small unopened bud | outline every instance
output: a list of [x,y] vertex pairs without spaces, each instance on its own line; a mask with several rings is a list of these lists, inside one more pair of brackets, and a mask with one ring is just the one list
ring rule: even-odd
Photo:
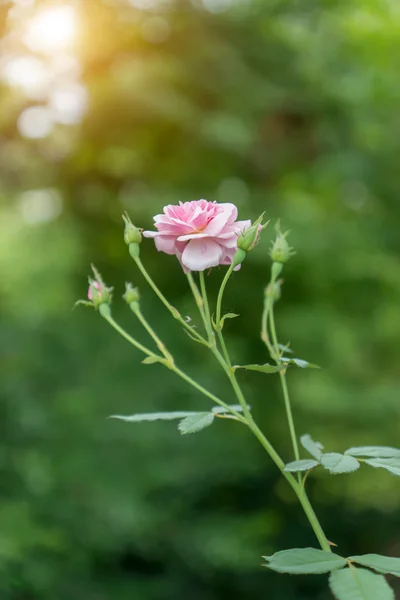
[[232,263],[232,264],[234,268],[239,266],[245,259],[247,255],[247,253],[245,250],[238,248],[233,258]]
[[139,290],[137,287],[133,287],[131,283],[126,283],[126,289],[125,293],[123,297],[126,302],[132,309],[137,307],[139,305],[140,297]]
[[288,243],[286,238],[289,232],[281,233],[280,229],[279,222],[276,228],[277,232],[277,236],[275,241],[273,243],[270,253],[272,260],[279,263],[286,263],[295,253]]
[[134,258],[138,258],[140,254],[140,245],[142,241],[142,230],[133,225],[127,213],[125,213],[122,217],[125,223],[124,238],[125,243],[128,245],[130,255]]
[[265,214],[264,212],[250,227],[246,229],[239,235],[237,244],[239,249],[244,250],[246,253],[252,250],[258,242],[262,231],[269,223],[261,224]]
[[108,288],[104,282],[100,274],[92,264],[92,269],[94,274],[94,278],[89,278],[88,298],[94,307],[98,309],[103,305],[108,305],[111,303],[112,295],[112,288]]
[[94,280],[89,279],[88,298],[97,309],[102,303],[109,303],[111,299],[111,294],[109,289],[102,285],[98,282]]

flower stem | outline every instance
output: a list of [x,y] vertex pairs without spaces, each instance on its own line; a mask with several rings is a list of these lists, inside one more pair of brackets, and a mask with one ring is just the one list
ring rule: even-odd
[[171,370],[197,390],[212,400],[217,404],[225,408],[238,419],[242,423],[246,424],[246,421],[241,414],[210,392],[205,388],[199,384],[189,376],[178,368],[179,367],[174,366]]
[[[153,352],[145,347],[131,336],[110,316],[106,316],[105,319],[120,335],[136,348],[148,356],[152,357],[175,373],[197,390],[210,399],[216,404],[226,409],[230,414],[234,415],[237,420],[245,424],[246,422],[245,418],[237,411],[215,395],[199,384],[175,365],[175,364],[172,360],[172,364],[169,360],[157,355]],[[150,327],[142,314],[143,326],[145,321],[147,325],[150,329]],[[154,337],[153,339],[157,338],[162,345],[162,343],[153,330]]]
[[275,464],[279,469],[294,491],[307,517],[317,539],[322,549],[328,552],[331,552],[331,548],[312,506],[305,492],[301,486],[291,473],[284,471],[285,464],[272,445],[259,428],[250,415],[250,419],[247,423],[252,432],[267,452]]
[[[286,369],[279,372],[279,373],[285,406],[289,428],[295,457],[296,461],[300,459],[299,449],[297,439],[289,393],[286,378]],[[274,319],[274,313],[272,297],[269,297],[268,300],[270,304],[269,315],[269,319],[272,339],[274,344],[275,353],[277,364],[280,364],[280,354]]]
[[153,352],[141,344],[126,332],[111,316],[106,316],[105,319],[116,331],[130,343],[139,350],[148,356],[156,358],[160,358]]
[[208,336],[210,346],[211,345],[215,345],[215,340],[213,330],[209,305],[206,288],[205,278],[204,275],[204,271],[200,271],[199,274],[201,294],[202,298],[204,315],[205,321],[205,325]]
[[[187,277],[194,299],[199,311],[205,329],[208,336],[208,324],[204,309],[204,302],[201,294],[195,282],[191,272],[187,273]],[[209,341],[206,345],[209,346]]]
[[217,299],[216,316],[216,327],[217,335],[221,345],[223,355],[229,367],[231,367],[231,363],[229,355],[222,332],[221,321],[222,305],[222,301],[225,289],[229,279],[235,267],[231,264],[221,284]]
[[[276,330],[274,316],[274,303],[272,293],[272,289],[277,279],[272,273],[270,282],[267,291],[262,319],[262,326],[261,337],[268,349],[271,356],[278,366],[281,364],[281,355]],[[288,388],[286,378],[286,368],[279,372],[285,407],[290,434],[294,453],[295,459],[299,461],[300,456],[293,416]],[[272,344],[268,334],[268,320],[270,325]],[[299,473],[299,484],[302,478]]]
[[[297,496],[320,544],[322,548],[327,551],[332,551],[319,522],[305,492],[291,474],[284,471],[284,462],[256,424],[253,419],[234,373],[225,363],[217,348],[212,349],[221,364],[225,365],[225,369],[231,381],[234,390],[238,398],[244,412],[244,416],[230,406],[198,383],[180,369],[173,363],[171,364],[165,359],[157,355],[138,342],[131,336],[109,315],[103,316],[111,326],[123,337],[136,348],[148,356],[155,358],[162,364],[166,366],[184,380],[190,385],[215,403],[223,407],[239,421],[247,425],[269,455],[293,489]],[[153,331],[154,336],[162,343]],[[141,315],[146,324],[145,318]]]
[[159,289],[147,271],[139,257],[134,257],[135,262],[147,282],[174,318],[178,320],[185,329],[189,332],[192,337],[196,338],[196,342],[197,341],[205,345],[208,345],[207,341],[191,326],[184,320],[177,309],[171,305]]
[[158,336],[145,318],[140,309],[139,303],[132,303],[131,308],[134,313],[144,328],[149,334],[155,342],[157,346],[162,353],[170,364],[172,366],[174,363],[174,358],[168,350],[165,345]]

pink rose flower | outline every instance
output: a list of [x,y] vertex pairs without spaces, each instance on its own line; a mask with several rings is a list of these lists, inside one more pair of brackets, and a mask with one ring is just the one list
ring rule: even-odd
[[101,292],[102,288],[100,284],[97,282],[96,281],[92,281],[89,286],[88,291],[88,297],[91,302],[93,299],[93,288],[94,288],[100,292]]
[[154,217],[155,226],[158,231],[144,231],[143,236],[153,239],[158,250],[178,257],[185,271],[202,271],[220,265],[230,265],[237,249],[237,240],[240,233],[251,225],[251,220],[237,221],[238,211],[235,204],[211,202],[202,199],[195,201],[185,202],[178,205],[169,205],[164,208],[163,213]]

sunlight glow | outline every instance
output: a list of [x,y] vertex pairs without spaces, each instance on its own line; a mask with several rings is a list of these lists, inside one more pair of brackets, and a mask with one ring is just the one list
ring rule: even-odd
[[50,54],[56,51],[63,50],[70,46],[74,39],[77,25],[76,20],[76,13],[72,6],[66,5],[59,5],[54,7],[42,8],[28,23],[24,37],[24,41],[29,48],[34,51],[41,51]]
[[49,82],[49,73],[44,64],[37,58],[33,56],[12,56],[4,60],[4,65],[1,70],[1,76],[10,86],[17,87],[23,90],[26,96],[35,99],[42,99],[47,93]]

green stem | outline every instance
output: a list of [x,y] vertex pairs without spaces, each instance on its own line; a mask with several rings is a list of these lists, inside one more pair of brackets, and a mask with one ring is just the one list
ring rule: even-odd
[[251,417],[251,421],[248,421],[248,425],[252,432],[259,441],[279,469],[294,491],[306,515],[318,541],[322,549],[328,552],[332,551],[329,543],[322,528],[311,504],[304,490],[291,473],[283,471],[285,464],[270,442],[268,440],[256,424]]
[[210,399],[215,403],[224,408],[230,413],[235,416],[236,419],[245,424],[246,424],[245,418],[238,412],[212,393],[198,383],[180,369],[173,363],[172,364],[145,347],[137,341],[131,336],[110,316],[104,316],[105,320],[123,337],[131,344],[148,356],[154,357],[162,364],[171,370],[197,390]]
[[198,383],[180,369],[174,364],[171,365],[138,342],[133,338],[109,315],[103,316],[111,326],[123,337],[135,347],[147,355],[158,359],[160,363],[166,365],[181,378],[194,388],[217,404],[223,407],[239,421],[247,425],[255,436],[260,442],[288,482],[296,494],[305,512],[317,538],[322,548],[327,551],[331,551],[330,546],[324,534],[320,524],[306,495],[292,475],[284,471],[284,462],[264,435],[254,421],[248,409],[246,401],[234,374],[225,363],[217,348],[212,348],[220,363],[224,365],[243,410],[245,418],[238,412]]
[[[271,277],[269,295],[267,287],[267,295],[265,300],[262,318],[261,337],[268,349],[272,359],[279,365],[281,355],[279,349],[273,312],[273,298],[271,293],[271,289],[275,282],[275,278]],[[292,476],[287,479],[294,490],[304,510],[320,544],[323,550],[331,552],[331,548],[304,489],[304,485],[307,474],[303,481],[300,473],[297,480]],[[299,458],[299,452],[288,390],[285,372],[280,372],[280,379],[285,403],[285,407],[295,456],[297,461]],[[268,320],[270,320],[271,332],[273,340],[273,345],[268,334]],[[286,476],[285,471],[282,475]]]
[[222,349],[223,355],[227,363],[231,368],[231,363],[229,355],[222,332],[221,324],[222,304],[223,297],[226,286],[235,266],[231,264],[221,284],[217,299],[216,316],[216,329],[218,338]]
[[[279,373],[286,411],[289,428],[295,457],[296,461],[300,459],[299,449],[291,405],[289,393],[286,378],[286,369],[279,372]],[[276,360],[277,364],[280,364],[280,353],[278,340],[276,330],[274,316],[273,302],[272,295],[268,297],[269,308],[268,312],[270,325],[271,335],[274,346]],[[271,284],[275,283],[272,279]]]
[[269,299],[267,296],[264,303],[264,308],[262,316],[261,339],[266,345],[268,349],[270,355],[272,359],[276,361],[275,352],[270,340],[268,332],[268,317],[270,308],[269,303]]
[[217,404],[225,408],[232,414],[240,421],[246,425],[246,422],[242,415],[223,401],[210,392],[177,367],[173,366],[171,370],[197,390],[212,400]]
[[111,316],[104,316],[105,320],[123,337],[135,347],[142,352],[148,356],[156,358],[160,358],[153,352],[141,344],[131,336],[121,327],[119,325]]
[[[199,290],[195,282],[191,272],[187,273],[187,277],[194,299],[199,311],[205,329],[208,336],[208,324],[204,309],[204,302]],[[206,344],[209,346],[209,343]]]
[[200,271],[199,274],[201,294],[202,298],[204,315],[205,321],[205,325],[208,336],[210,346],[211,345],[215,345],[215,340],[213,330],[209,305],[206,288],[205,278],[204,275],[204,271]]
[[138,302],[131,304],[131,309],[137,317],[140,322],[144,328],[149,334],[155,342],[157,346],[162,353],[170,364],[173,365],[174,363],[174,359],[164,344],[152,328],[142,313]]
[[[212,352],[226,373],[242,408],[248,427],[257,438],[293,489],[298,499],[323,550],[331,552],[331,548],[306,493],[301,484],[301,479],[297,481],[292,474],[284,471],[285,463],[254,421],[243,393],[237,380],[235,373],[230,366],[230,360],[224,343],[223,345],[227,355],[227,361],[221,354],[215,345],[210,348]],[[224,278],[218,298],[217,305],[217,333],[218,331],[218,325],[220,321],[223,293],[233,269],[229,270]],[[202,289],[203,295],[202,300],[204,304],[208,306],[205,285]],[[277,353],[276,357],[279,364],[279,346],[275,347]],[[199,305],[200,311],[202,311],[202,305]],[[222,332],[220,331],[221,336],[223,340]],[[265,318],[267,320],[268,313]]]
[[147,282],[174,318],[178,320],[185,329],[189,332],[191,336],[195,337],[198,342],[208,345],[207,341],[192,327],[184,320],[177,309],[171,305],[159,289],[147,271],[139,257],[133,257],[136,264]]

